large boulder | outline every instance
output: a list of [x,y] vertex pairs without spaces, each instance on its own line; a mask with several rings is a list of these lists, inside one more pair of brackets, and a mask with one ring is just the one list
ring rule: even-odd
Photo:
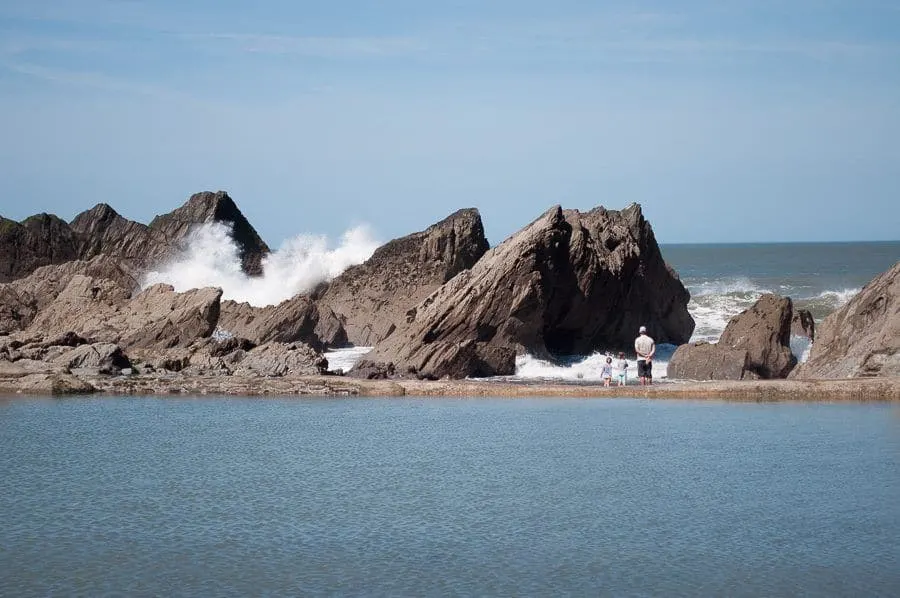
[[178,247],[194,228],[199,224],[217,222],[228,225],[239,252],[243,271],[251,275],[258,275],[262,273],[262,260],[271,251],[230,197],[225,191],[211,192],[195,193],[182,207],[169,213],[155,217],[151,222],[148,228],[150,232],[165,239],[169,246]]
[[815,321],[811,312],[804,309],[794,310],[791,323],[791,334],[797,336],[805,337],[812,341],[815,340]]
[[791,325],[793,309],[791,298],[771,294],[764,294],[748,309],[732,318],[721,335],[718,345],[724,348],[746,350],[748,354],[747,368],[763,379],[785,378],[796,365],[797,361],[790,348]]
[[786,378],[798,361],[790,349],[792,313],[792,299],[772,294],[764,294],[753,306],[730,319],[717,344],[698,343],[679,346],[669,361],[667,372],[669,378],[708,380],[772,379]]
[[[470,270],[465,269],[408,312],[406,320],[364,357],[368,370],[380,364],[392,364],[395,372],[431,378],[513,374],[514,365],[508,355],[527,353],[540,356],[586,354],[596,350],[629,347],[640,324],[651,325],[658,344],[687,342],[695,326],[687,310],[689,293],[664,262],[649,223],[643,218],[640,207],[634,204],[618,212],[599,207],[586,213],[554,207],[528,226],[488,252]],[[470,343],[464,351],[448,350],[453,344]]]
[[218,326],[220,330],[235,336],[248,339],[257,344],[263,344],[269,342],[281,342],[286,343],[301,341],[319,350],[330,347],[347,345],[347,337],[341,322],[333,312],[325,305],[318,305],[306,296],[299,295],[275,306],[255,307],[245,302],[239,303],[229,300],[222,302]]
[[327,359],[320,353],[304,343],[286,343],[272,342],[260,346],[239,355],[232,355],[230,359],[226,358],[231,364],[234,369],[234,375],[280,376],[315,375],[326,374],[328,367]]
[[461,271],[471,268],[488,249],[480,215],[476,209],[462,209],[422,231],[389,242],[381,247],[364,263],[350,267],[316,294],[318,305],[328,307],[341,318],[349,342],[358,346],[370,346],[384,338],[399,324],[405,321],[407,311]]
[[57,356],[52,359],[53,363],[61,364],[67,368],[92,368],[108,374],[117,374],[123,369],[131,367],[131,362],[118,345],[111,343],[96,343],[81,345]]
[[10,281],[27,275],[42,266],[67,262],[77,258],[78,242],[75,235],[66,222],[53,215],[43,213],[29,217],[20,223],[0,216],[0,283]]
[[832,379],[843,378],[900,376],[900,261],[890,269],[874,279],[846,304],[825,318],[820,324],[807,361],[797,368],[791,377]]
[[667,378],[672,379],[695,380],[732,380],[755,379],[759,378],[749,367],[748,351],[744,349],[733,349],[702,341],[700,342],[680,345],[670,359],[667,368]]

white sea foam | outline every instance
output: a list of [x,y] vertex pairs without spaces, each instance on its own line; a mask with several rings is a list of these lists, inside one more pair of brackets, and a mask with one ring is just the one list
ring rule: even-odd
[[[517,357],[515,375],[503,378],[516,380],[578,382],[589,382],[594,383],[602,381],[601,370],[607,356],[612,356],[615,366],[617,352],[596,352],[585,357],[574,357],[563,363],[556,363],[536,358],[530,355],[522,355]],[[663,379],[667,377],[667,369],[669,360],[676,347],[669,344],[660,344],[657,348],[657,354],[652,363],[652,372],[654,379]],[[637,365],[635,359],[626,359],[629,365],[627,372],[628,382],[632,383],[636,381],[637,373]]]
[[324,355],[328,361],[328,367],[329,371],[341,370],[345,373],[351,370],[363,355],[370,351],[373,347],[358,346],[353,347],[334,349],[325,352]]
[[141,283],[143,287],[162,282],[173,285],[177,291],[210,286],[223,288],[223,298],[244,301],[256,306],[274,305],[299,293],[309,291],[321,282],[332,279],[350,266],[365,261],[379,245],[365,225],[345,232],[338,247],[330,248],[326,237],[319,235],[300,235],[284,242],[280,248],[263,259],[262,264],[264,275],[257,277],[247,276],[241,269],[238,249],[231,235],[230,227],[221,223],[207,223],[196,228],[188,237],[185,251],[180,256],[157,271],[148,272]]

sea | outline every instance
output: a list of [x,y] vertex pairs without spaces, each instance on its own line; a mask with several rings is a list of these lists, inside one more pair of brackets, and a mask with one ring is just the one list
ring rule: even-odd
[[7,398],[0,402],[0,597],[75,596],[412,596],[900,596],[900,406],[882,403],[771,403],[630,399],[111,397]]
[[[704,340],[715,343],[731,318],[753,305],[763,294],[774,293],[792,298],[794,309],[807,309],[818,324],[828,315],[845,304],[875,277],[889,269],[900,260],[900,241],[877,242],[686,244],[665,244],[660,247],[664,259],[678,274],[691,296],[688,309],[696,324],[691,341]],[[570,356],[552,362],[525,355],[518,357],[515,375],[506,378],[514,380],[589,382],[599,382],[601,367],[607,356],[623,351],[630,357],[628,370],[636,372],[632,346],[624,347],[604,347],[590,355]],[[353,347],[328,353],[330,368],[346,371],[371,347]],[[659,344],[653,366],[653,379],[667,379],[668,361],[675,349],[675,345]],[[805,361],[811,348],[809,339],[793,335],[790,346],[800,362]],[[646,322],[649,332],[653,334],[653,322]]]

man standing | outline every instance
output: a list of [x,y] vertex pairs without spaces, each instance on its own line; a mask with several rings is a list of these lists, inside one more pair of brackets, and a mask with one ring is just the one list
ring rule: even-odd
[[640,326],[639,331],[639,335],[636,339],[634,344],[637,357],[637,370],[641,385],[652,384],[652,359],[655,353],[655,344],[654,339],[647,335],[647,330],[645,326]]

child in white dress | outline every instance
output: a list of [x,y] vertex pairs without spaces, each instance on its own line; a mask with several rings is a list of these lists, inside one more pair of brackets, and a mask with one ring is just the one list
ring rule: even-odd
[[607,357],[605,362],[602,367],[601,372],[601,377],[605,386],[610,386],[612,378],[612,357]]

